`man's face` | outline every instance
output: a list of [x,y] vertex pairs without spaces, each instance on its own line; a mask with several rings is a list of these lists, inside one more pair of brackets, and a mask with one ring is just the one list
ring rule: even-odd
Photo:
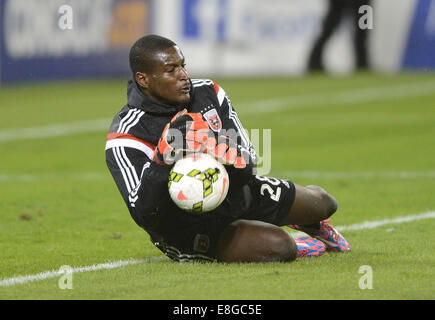
[[181,51],[178,46],[174,46],[154,55],[153,71],[146,74],[140,73],[136,73],[136,79],[141,86],[145,89],[144,92],[152,99],[158,102],[171,105],[177,105],[187,103],[190,99],[190,85],[189,76],[185,67],[185,60]]

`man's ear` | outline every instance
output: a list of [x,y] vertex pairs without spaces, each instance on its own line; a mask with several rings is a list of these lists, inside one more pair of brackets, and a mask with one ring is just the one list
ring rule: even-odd
[[149,76],[145,73],[140,72],[136,72],[135,77],[137,83],[144,89],[148,89],[149,83]]

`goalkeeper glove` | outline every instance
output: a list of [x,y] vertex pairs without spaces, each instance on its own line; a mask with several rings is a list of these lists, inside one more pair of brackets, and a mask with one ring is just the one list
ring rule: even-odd
[[205,152],[211,155],[216,159],[223,164],[227,165],[231,165],[238,169],[242,169],[246,167],[246,159],[250,159],[241,150],[235,141],[228,136],[220,135],[217,140],[213,137],[208,137],[205,147]]
[[202,115],[198,113],[188,113],[186,109],[184,109],[176,114],[165,127],[156,147],[153,158],[154,161],[160,164],[172,165],[177,160],[190,153],[201,152],[208,138],[210,129],[207,122],[203,120]]

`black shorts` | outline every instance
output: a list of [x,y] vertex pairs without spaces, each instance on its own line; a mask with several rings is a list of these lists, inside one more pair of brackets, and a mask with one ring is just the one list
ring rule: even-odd
[[278,225],[288,213],[295,199],[295,186],[291,181],[261,176],[256,176],[249,184],[243,188],[243,200],[237,201],[243,205],[234,207],[234,202],[226,201],[215,210],[207,213],[189,213],[176,208],[162,217],[157,227],[150,233],[152,242],[164,253],[172,259],[180,262],[196,260],[209,261],[215,261],[217,252],[217,242],[222,231],[232,222],[238,219],[256,220]]

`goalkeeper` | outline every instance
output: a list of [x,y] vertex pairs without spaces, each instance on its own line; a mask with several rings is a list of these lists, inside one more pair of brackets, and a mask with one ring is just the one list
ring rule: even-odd
[[[337,209],[337,201],[320,187],[296,185],[291,181],[255,175],[256,153],[225,91],[215,81],[204,79],[190,79],[186,69],[185,60],[180,48],[171,40],[155,35],[148,35],[137,40],[130,50],[129,61],[132,74],[127,87],[127,103],[115,116],[109,130],[106,143],[106,162],[110,171],[134,221],[149,234],[152,243],[173,260],[180,261],[198,260],[207,261],[241,262],[291,261],[298,257],[322,254],[325,250],[348,251],[350,247],[346,240],[328,223],[328,219]],[[205,150],[226,166],[230,179],[230,188],[224,202],[213,211],[200,214],[181,210],[171,201],[168,190],[168,176],[174,162],[187,153]],[[286,225],[304,232],[312,236],[294,239],[281,227]],[[174,131],[182,134],[182,139],[174,139]]]

